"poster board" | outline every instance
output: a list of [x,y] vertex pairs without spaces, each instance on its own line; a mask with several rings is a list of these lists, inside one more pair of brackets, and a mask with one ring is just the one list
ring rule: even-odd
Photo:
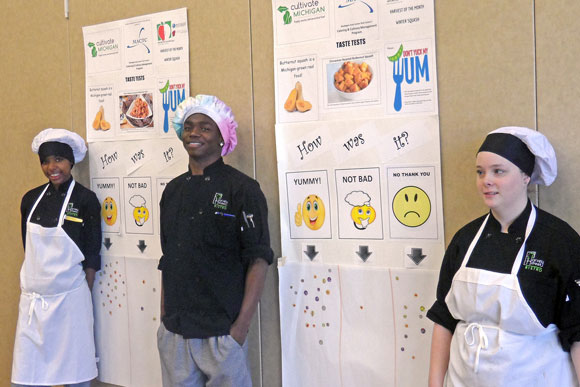
[[155,340],[160,321],[159,312],[161,281],[157,266],[161,253],[159,238],[159,201],[167,181],[185,171],[187,156],[185,152],[180,152],[182,145],[170,125],[178,104],[189,95],[189,40],[186,9],[183,8],[90,26],[83,27],[85,55],[87,135],[91,186],[102,206],[103,246],[102,250],[103,268],[97,275],[93,298],[95,309],[95,325],[99,375],[100,381],[123,386],[157,386],[161,384],[161,370]]
[[[395,348],[401,348],[401,305],[410,306],[409,292],[417,287],[422,299],[421,320],[435,298],[435,283],[444,248],[434,11],[433,0],[316,0],[298,3],[286,0],[273,0],[276,137],[279,182],[282,254],[279,264],[283,373],[284,386],[352,385],[354,380],[365,380],[368,386],[409,386],[426,384],[426,372],[411,372],[418,362],[421,368],[428,369],[429,345],[424,346],[428,327],[423,323],[424,334],[406,336],[405,348],[413,348],[414,363],[405,361]],[[318,292],[319,286],[303,289],[321,267],[343,275],[328,304],[335,305],[321,314],[333,315],[327,322],[318,321],[316,331],[302,319],[313,312],[317,301],[304,305],[287,294],[290,286],[299,287],[298,292]],[[353,314],[363,304],[371,305],[376,314],[355,318]],[[382,343],[376,353],[371,350],[373,339]],[[320,340],[329,344],[322,348]]]

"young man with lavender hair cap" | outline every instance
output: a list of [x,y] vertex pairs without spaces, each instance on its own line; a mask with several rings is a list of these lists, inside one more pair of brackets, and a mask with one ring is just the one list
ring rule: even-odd
[[177,109],[173,124],[175,130],[189,156],[189,170],[172,180],[165,189],[160,203],[162,256],[159,265],[162,275],[161,325],[158,332],[158,346],[161,359],[163,386],[252,386],[247,360],[247,335],[252,318],[263,290],[267,268],[273,259],[268,230],[266,200],[257,182],[234,168],[223,163],[222,157],[233,151],[237,142],[236,132],[237,124],[229,107],[215,96],[199,95],[184,100]]

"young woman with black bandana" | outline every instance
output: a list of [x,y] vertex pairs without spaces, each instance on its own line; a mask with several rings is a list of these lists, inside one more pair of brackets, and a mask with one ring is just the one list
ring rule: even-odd
[[468,224],[458,231],[447,249],[441,268],[436,301],[426,316],[435,322],[432,341],[429,386],[577,386],[580,370],[580,237],[567,223],[534,206],[526,196],[529,183],[551,185],[557,174],[556,158],[553,148],[543,134],[526,128],[508,127],[491,132],[479,149],[476,160],[477,188],[490,212]]
[[83,139],[75,133],[62,129],[45,129],[33,139],[32,150],[39,155],[42,170],[49,182],[30,191],[24,195],[21,205],[23,242],[25,250],[25,256],[20,275],[22,289],[15,342],[12,375],[12,386],[66,385],[88,387],[97,374],[93,329],[93,313],[90,289],[100,265],[101,232],[100,205],[95,194],[75,181],[70,173],[73,166],[84,158],[87,149]]

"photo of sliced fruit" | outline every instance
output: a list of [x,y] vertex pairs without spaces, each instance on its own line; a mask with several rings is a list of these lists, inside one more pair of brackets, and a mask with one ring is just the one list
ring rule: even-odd
[[96,115],[92,125],[93,129],[98,130],[102,130],[106,131],[110,129],[111,128],[111,124],[107,121],[105,120],[104,115],[104,107],[101,105]]
[[311,102],[304,100],[303,96],[302,85],[299,81],[295,83],[295,87],[291,90],[289,95],[285,102],[284,107],[286,111],[291,112],[297,111],[301,112],[305,112],[309,111],[312,107]]

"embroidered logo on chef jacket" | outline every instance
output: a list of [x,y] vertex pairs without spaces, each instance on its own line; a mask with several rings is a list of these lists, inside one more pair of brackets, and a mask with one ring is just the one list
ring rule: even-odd
[[70,203],[70,201],[67,206],[66,213],[65,215],[74,217],[78,217],[78,213],[80,211],[76,208],[74,208],[74,203]]
[[75,222],[81,222],[84,220],[78,217],[79,210],[76,208],[74,208],[74,203],[68,203],[65,214],[65,220],[67,220]]
[[524,269],[530,270],[533,271],[542,272],[544,264],[544,261],[536,258],[536,252],[534,251],[528,251],[523,261]]
[[216,209],[227,210],[228,204],[229,204],[227,200],[222,199],[223,195],[222,193],[215,193],[212,203]]

